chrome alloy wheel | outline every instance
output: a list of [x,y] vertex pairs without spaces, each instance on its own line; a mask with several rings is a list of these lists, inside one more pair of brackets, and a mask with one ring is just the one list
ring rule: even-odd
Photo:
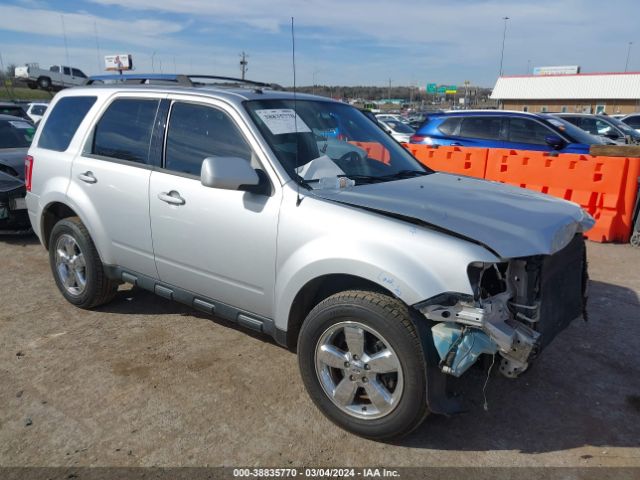
[[76,240],[70,234],[63,234],[58,238],[55,248],[55,259],[57,275],[62,284],[68,293],[77,296],[82,294],[86,287],[86,265],[84,256]]
[[325,393],[340,410],[354,417],[364,419],[376,419],[388,415],[399,403],[404,388],[402,367],[396,353],[382,336],[370,327],[356,321],[344,321],[331,326],[321,336],[315,348],[315,360],[316,374]]

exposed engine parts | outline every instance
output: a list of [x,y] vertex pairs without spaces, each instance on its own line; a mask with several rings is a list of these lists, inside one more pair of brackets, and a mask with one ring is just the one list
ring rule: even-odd
[[502,357],[499,370],[506,377],[515,378],[527,369],[531,361],[546,344],[572,320],[584,313],[586,281],[572,281],[586,276],[586,263],[584,259],[584,244],[581,238],[576,238],[563,250],[552,256],[541,256],[522,258],[496,264],[472,264],[469,268],[469,276],[474,292],[473,296],[451,293],[440,295],[415,306],[430,320],[437,323],[431,328],[434,343],[440,357],[440,369],[445,373],[459,377],[483,354],[498,354]]

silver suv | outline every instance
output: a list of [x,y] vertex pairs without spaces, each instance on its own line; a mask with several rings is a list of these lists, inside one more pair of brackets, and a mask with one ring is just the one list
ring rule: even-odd
[[515,378],[568,323],[584,314],[587,275],[583,234],[594,221],[573,203],[511,186],[430,171],[357,109],[329,99],[272,90],[259,86],[240,88],[151,85],[104,85],[68,89],[56,95],[38,130],[26,161],[27,204],[32,227],[48,251],[53,277],[64,298],[81,308],[93,308],[112,300],[120,283],[129,283],[273,337],[280,344],[297,351],[302,379],[313,401],[326,416],[345,429],[370,438],[383,439],[407,433],[418,426],[429,412],[451,414],[461,410],[460,401],[446,395],[446,378],[463,375],[482,355],[497,356],[501,373]]

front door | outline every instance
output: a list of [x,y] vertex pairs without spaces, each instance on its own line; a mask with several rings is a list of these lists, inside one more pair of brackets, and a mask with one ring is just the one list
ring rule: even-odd
[[255,154],[257,144],[253,145],[241,127],[243,121],[232,110],[212,104],[204,104],[175,100],[171,106],[166,136],[163,168],[152,172],[149,192],[151,224],[156,264],[160,279],[166,283],[256,314],[271,317],[275,276],[276,237],[280,197],[280,190],[273,187],[270,195],[205,187],[200,182],[201,164],[206,157],[218,156],[233,157],[239,162],[250,162],[254,168],[262,168]]

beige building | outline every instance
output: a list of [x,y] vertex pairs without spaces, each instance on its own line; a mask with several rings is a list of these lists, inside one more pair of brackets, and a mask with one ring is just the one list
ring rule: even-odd
[[503,109],[534,112],[532,113],[551,112],[626,114],[640,111],[640,72],[631,72],[627,73],[590,73],[566,75],[545,75],[507,76],[499,77],[493,90],[491,98],[498,101]]

